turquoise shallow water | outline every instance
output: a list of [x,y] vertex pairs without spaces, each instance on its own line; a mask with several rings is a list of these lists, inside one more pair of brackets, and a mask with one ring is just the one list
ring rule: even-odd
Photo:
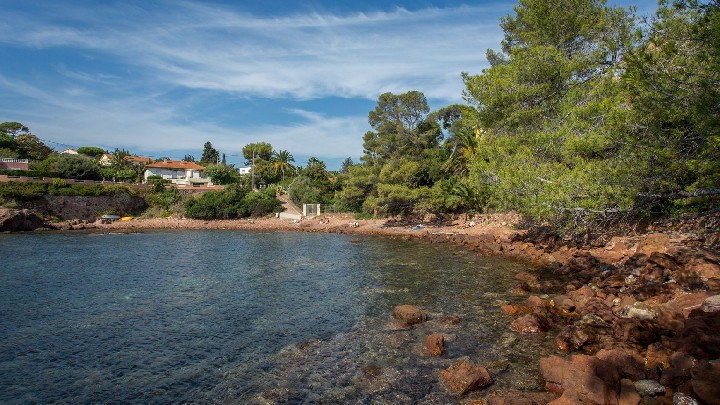
[[[506,294],[516,272],[532,270],[518,263],[478,257],[469,252],[442,245],[345,235],[222,231],[177,231],[130,234],[44,233],[0,234],[0,403],[443,403],[456,402],[438,383],[438,372],[464,356],[487,366],[497,381],[490,389],[540,389],[534,357],[552,350],[546,337],[521,338],[508,330],[509,320],[498,309],[499,305],[524,299]],[[409,331],[394,327],[389,316],[393,306],[405,303],[420,305],[433,314],[433,320]],[[448,350],[440,359],[422,354],[423,337],[435,332],[446,334]],[[441,320],[443,315],[457,315],[463,320],[458,326]]]

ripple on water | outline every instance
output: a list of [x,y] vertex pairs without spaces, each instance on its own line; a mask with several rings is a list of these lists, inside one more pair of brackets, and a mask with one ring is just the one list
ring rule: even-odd
[[[438,384],[438,372],[464,356],[489,368],[496,380],[491,389],[542,389],[533,358],[550,352],[553,343],[543,336],[519,338],[508,330],[509,319],[497,310],[500,305],[524,299],[505,294],[516,283],[512,276],[526,266],[500,260],[478,258],[469,252],[425,243],[340,235],[206,231],[177,231],[95,237],[79,234],[0,235],[0,255],[6,259],[0,273],[0,342],[0,403],[96,402],[143,403],[194,402],[231,403],[310,403],[315,402],[444,403],[456,401]],[[397,328],[388,315],[394,306],[405,303],[418,304],[432,313],[430,321],[411,329]],[[447,353],[438,358],[423,354],[423,339],[432,332],[446,335]],[[462,318],[460,325],[441,321],[443,314]]]

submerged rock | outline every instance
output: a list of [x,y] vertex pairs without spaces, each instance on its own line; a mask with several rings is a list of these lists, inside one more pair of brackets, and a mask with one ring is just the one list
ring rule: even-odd
[[411,305],[399,305],[393,310],[392,314],[393,318],[394,318],[402,324],[407,326],[421,323],[427,320],[428,318],[426,313],[422,311],[419,307]]
[[445,340],[443,335],[438,333],[430,335],[426,338],[424,343],[425,351],[429,354],[433,356],[441,356],[445,349]]
[[486,368],[481,366],[475,367],[468,359],[464,359],[459,362],[440,372],[440,376],[444,384],[450,392],[460,395],[492,384],[492,379]]
[[538,333],[547,331],[551,325],[550,320],[544,315],[536,313],[531,313],[518,318],[511,323],[511,329],[517,332],[524,333]]
[[547,392],[506,392],[502,393],[495,393],[486,400],[487,405],[545,405],[557,398],[554,394]]

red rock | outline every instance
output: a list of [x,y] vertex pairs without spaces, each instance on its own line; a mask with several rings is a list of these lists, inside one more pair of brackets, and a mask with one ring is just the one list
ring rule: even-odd
[[649,234],[645,236],[638,246],[637,251],[639,253],[650,255],[654,252],[658,252],[663,253],[667,252],[670,245],[670,240],[668,235],[660,233],[654,234]]
[[514,278],[518,280],[529,282],[536,282],[539,280],[539,276],[535,274],[532,274],[524,272],[520,272],[515,275]]
[[436,356],[440,356],[443,354],[445,347],[445,340],[443,334],[432,334],[426,338],[424,344],[426,352],[431,355]]
[[564,295],[558,295],[551,300],[551,306],[558,312],[562,314],[566,314],[575,310],[575,303],[568,297]]
[[507,314],[513,316],[519,314],[525,314],[530,313],[532,312],[532,308],[526,306],[514,305],[503,305],[500,309]]
[[621,377],[633,380],[639,380],[645,378],[644,359],[639,353],[633,350],[617,348],[615,349],[607,350],[603,349],[596,353],[597,358],[609,364],[618,371]]
[[545,405],[557,398],[554,394],[547,392],[504,392],[502,393],[495,393],[486,399],[486,405]]
[[669,361],[670,361],[670,367],[662,371],[660,381],[661,385],[673,387],[679,385],[691,377],[691,371],[697,363],[697,360],[691,356],[678,352],[671,354]]
[[683,352],[693,356],[699,359],[715,359],[720,358],[720,324],[720,312],[704,312],[700,310],[692,311],[683,328],[679,331],[667,342],[667,346],[674,350]]
[[568,353],[579,349],[591,340],[591,335],[584,329],[574,325],[568,325],[557,335],[554,341],[555,347],[558,351]]
[[571,403],[610,404],[617,403],[619,392],[620,378],[616,371],[594,356],[574,355],[569,361],[557,356],[552,356],[540,359],[540,366],[541,372],[546,382],[546,388],[563,394],[555,403]]
[[691,373],[691,385],[698,398],[711,405],[720,405],[720,365],[717,361],[713,362],[702,361],[692,368]]
[[405,325],[411,325],[421,323],[427,320],[427,316],[419,307],[411,305],[399,305],[393,310],[392,315],[396,320]]
[[642,345],[647,345],[658,339],[658,332],[654,324],[650,321],[631,318],[625,319],[617,319],[613,327],[613,333],[615,337],[621,340]]
[[611,323],[615,321],[616,317],[611,308],[607,306],[605,302],[598,298],[591,298],[585,302],[580,312],[584,315],[591,314],[598,316],[606,322]]
[[545,308],[549,307],[550,304],[546,301],[542,299],[537,296],[531,296],[527,298],[527,306],[531,307],[532,308]]
[[581,310],[584,306],[591,298],[595,297],[595,293],[589,286],[585,285],[578,289],[568,294],[569,298],[574,302],[578,310]]
[[637,405],[641,402],[641,397],[636,390],[632,380],[626,379],[621,379],[621,387],[620,394],[618,398],[618,405]]
[[518,318],[511,323],[511,329],[517,332],[524,333],[538,333],[547,331],[551,326],[548,318],[536,313],[531,313]]
[[440,372],[440,376],[444,384],[450,392],[460,395],[489,385],[493,382],[486,368],[480,366],[476,367],[472,365],[469,360],[464,359],[459,362]]
[[645,370],[649,378],[658,380],[663,369],[669,368],[670,364],[669,360],[671,352],[660,343],[658,342],[648,346],[645,357]]

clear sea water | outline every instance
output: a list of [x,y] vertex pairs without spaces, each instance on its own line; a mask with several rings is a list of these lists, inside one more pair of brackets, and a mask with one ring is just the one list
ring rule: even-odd
[[[216,230],[157,232],[130,234],[69,233],[0,234],[0,404],[95,403],[164,404],[168,403],[289,404],[316,403],[453,403],[483,396],[494,390],[541,390],[536,358],[552,351],[552,342],[548,336],[519,336],[507,328],[511,319],[500,312],[499,306],[526,298],[507,293],[518,281],[512,277],[519,271],[534,271],[525,265],[504,260],[478,257],[474,253],[450,246],[366,236],[300,233],[266,233]],[[496,381],[490,388],[461,397],[450,395],[439,381],[438,372],[464,357],[487,367]],[[431,313],[431,321],[410,329],[397,328],[389,314],[399,304],[417,304]],[[431,333],[445,334],[447,352],[438,358],[423,354],[423,339]],[[450,316],[459,316],[459,325],[443,319]]]

